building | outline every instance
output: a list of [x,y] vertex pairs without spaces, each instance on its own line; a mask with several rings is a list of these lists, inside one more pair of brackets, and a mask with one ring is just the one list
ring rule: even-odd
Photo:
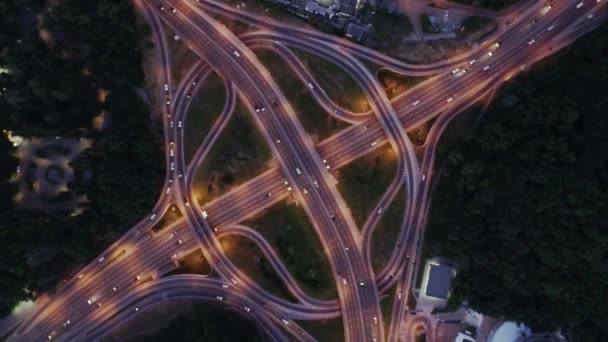
[[428,280],[425,290],[425,294],[428,296],[442,299],[447,300],[451,284],[452,279],[454,272],[453,268],[446,266],[432,263],[430,266]]
[[360,41],[365,31],[362,27],[353,23],[350,23],[347,28],[347,31],[346,36],[355,40]]

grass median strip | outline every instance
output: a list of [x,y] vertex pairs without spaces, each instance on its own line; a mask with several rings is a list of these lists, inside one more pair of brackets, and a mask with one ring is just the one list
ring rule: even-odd
[[196,172],[194,183],[194,194],[200,206],[205,203],[225,193],[231,188],[253,178],[268,169],[272,155],[264,139],[259,132],[249,112],[242,102],[238,101],[235,108],[235,112],[203,163]]
[[371,108],[363,91],[357,83],[348,73],[338,66],[327,60],[318,56],[299,50],[293,49],[294,52],[308,69],[318,83],[326,92],[329,97],[339,106],[345,109],[355,112],[366,112]]
[[338,188],[347,203],[358,226],[362,227],[372,210],[395,176],[397,163],[396,155],[390,147],[387,145],[379,148],[362,157],[359,158],[349,164],[338,169]]
[[192,100],[183,125],[184,132],[183,137],[185,160],[189,161],[202,142],[221,113],[225,103],[227,94],[223,80],[218,74],[212,72],[195,94],[192,94]]
[[237,235],[230,235],[220,238],[222,248],[230,260],[242,271],[250,278],[262,287],[275,295],[279,297],[294,302],[298,301],[291,294],[270,263],[265,257],[263,253],[254,242],[244,237]]
[[400,230],[405,208],[405,190],[401,189],[385,211],[382,218],[375,229],[372,235],[371,255],[374,272],[378,274],[386,264],[395,249]]
[[302,208],[293,203],[283,201],[271,207],[261,214],[244,223],[262,234],[272,245],[290,272],[305,292],[313,297],[321,299],[337,299],[337,294],[331,268],[320,241],[313,227]]
[[272,74],[281,76],[274,78],[294,109],[300,121],[307,132],[312,135],[315,140],[322,140],[336,133],[350,124],[341,121],[330,115],[316,102],[310,93],[310,89],[304,84],[278,55],[267,50],[260,50],[255,53]]

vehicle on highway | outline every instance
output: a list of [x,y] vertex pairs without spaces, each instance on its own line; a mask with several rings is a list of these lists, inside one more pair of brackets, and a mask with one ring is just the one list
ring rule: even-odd
[[490,69],[490,65],[486,65],[483,69],[483,71],[486,71]]
[[417,100],[412,103],[413,106],[417,106],[420,102],[421,101]]
[[235,50],[233,53],[237,58],[241,56],[240,55],[239,52]]
[[302,174],[299,168],[296,168],[296,171],[298,175],[301,175]]

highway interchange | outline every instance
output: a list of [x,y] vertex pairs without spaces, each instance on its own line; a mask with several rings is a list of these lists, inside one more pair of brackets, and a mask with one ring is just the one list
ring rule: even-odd
[[[554,0],[550,7],[542,1],[528,1],[495,15],[501,27],[485,43],[462,55],[428,65],[410,65],[338,37],[282,23],[241,11],[215,0],[136,0],[132,1],[150,26],[156,45],[159,110],[163,118],[167,172],[161,196],[149,215],[66,283],[15,330],[10,341],[40,341],[44,340],[95,341],[159,302],[181,298],[212,300],[234,308],[253,318],[273,340],[314,340],[295,320],[315,320],[342,317],[346,341],[399,341],[404,330],[407,304],[415,279],[428,209],[435,148],[440,136],[451,119],[473,104],[489,99],[498,86],[535,62],[563,48],[600,24],[606,15],[605,0]],[[309,218],[330,261],[339,298],[332,301],[317,300],[304,293],[263,235],[239,223],[290,196],[295,196]],[[279,165],[200,207],[192,192],[194,176],[229,121],[238,98],[245,104]],[[388,142],[398,157],[397,175],[359,231],[331,172]],[[300,123],[294,111],[269,72],[252,52],[260,49],[273,50],[305,84],[311,83],[310,93],[327,113],[353,125],[315,145]],[[227,98],[221,114],[189,162],[183,152],[183,123],[190,104],[189,99],[214,71],[223,77]],[[372,111],[355,114],[335,104],[290,49],[296,48],[330,60],[352,76],[366,95]],[[224,253],[218,238],[235,233],[256,242],[298,303],[294,303],[269,293],[235,266]],[[393,253],[382,271],[375,275],[371,265],[371,237],[381,217],[380,213],[403,188],[406,197],[405,214]],[[431,77],[420,84],[389,101],[380,84],[363,63],[368,61],[406,75]],[[200,57],[176,85],[173,80],[163,21]],[[184,275],[161,277],[176,268],[178,259],[200,248],[218,277]],[[436,120],[423,147],[419,148],[420,159],[405,132],[431,119]],[[238,37],[212,18],[211,12],[256,26],[257,30]],[[186,218],[156,233],[151,229],[171,204],[177,205]],[[378,300],[396,285],[392,317],[382,317]],[[391,324],[385,334],[384,320]]]

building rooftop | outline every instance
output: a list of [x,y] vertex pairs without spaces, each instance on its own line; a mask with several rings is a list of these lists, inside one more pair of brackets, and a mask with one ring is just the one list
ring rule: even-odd
[[361,26],[351,23],[348,26],[346,36],[350,38],[352,38],[358,41],[361,40],[362,37],[365,31]]
[[451,267],[435,264],[430,264],[430,271],[427,285],[424,293],[428,296],[444,299],[447,299],[450,287],[453,274],[453,270]]

